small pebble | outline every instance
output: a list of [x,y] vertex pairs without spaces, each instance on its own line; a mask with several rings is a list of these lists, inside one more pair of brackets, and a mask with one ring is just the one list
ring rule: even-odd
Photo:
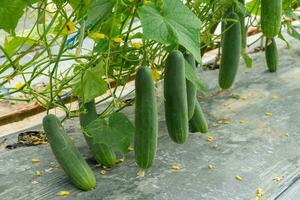
[[106,175],[107,173],[107,171],[102,169],[101,171],[100,169],[100,174],[102,175]]
[[37,176],[41,176],[42,173],[38,170],[36,171],[35,172],[36,177]]
[[144,177],[145,175],[145,171],[142,169],[140,169],[137,174],[139,177]]

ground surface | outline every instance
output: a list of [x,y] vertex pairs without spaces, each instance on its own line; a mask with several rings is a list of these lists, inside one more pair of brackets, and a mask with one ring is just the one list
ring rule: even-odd
[[[97,177],[97,186],[95,190],[88,192],[81,192],[72,186],[55,160],[48,145],[18,148],[14,150],[0,150],[0,199],[4,200],[19,199],[63,199],[55,194],[63,189],[72,192],[66,199],[143,200],[186,200],[244,200],[253,199],[257,188],[261,188],[266,192],[262,199],[293,200],[300,200],[300,78],[299,41],[290,40],[294,48],[288,50],[279,41],[280,53],[280,63],[278,73],[267,73],[263,53],[252,54],[254,65],[253,69],[246,69],[241,62],[239,74],[236,84],[231,90],[221,93],[217,87],[217,70],[201,73],[200,77],[207,83],[209,93],[205,97],[198,98],[210,123],[210,133],[215,139],[211,142],[206,142],[207,135],[191,134],[186,144],[182,145],[175,144],[168,138],[164,119],[162,98],[159,98],[160,119],[159,117],[160,134],[157,157],[154,165],[143,178],[137,176],[138,169],[134,161],[134,152],[128,154],[124,162],[109,170],[106,175],[101,175],[99,170],[92,161],[88,159]],[[75,140],[76,144],[85,157],[89,158],[88,150],[80,133],[78,121],[74,120],[65,122],[65,127],[68,132]],[[10,143],[16,140],[17,134],[6,136],[6,143]],[[133,119],[133,107],[129,107],[125,112]],[[172,171],[171,165],[179,165],[182,170]],[[41,162],[35,164],[31,163],[31,158],[39,158]],[[36,169],[42,172],[41,176],[35,176]],[[240,176],[242,181],[235,180],[235,176]],[[209,164],[214,166],[213,170],[208,168]],[[161,88],[157,93],[162,94]],[[32,129],[40,129],[40,126]]]

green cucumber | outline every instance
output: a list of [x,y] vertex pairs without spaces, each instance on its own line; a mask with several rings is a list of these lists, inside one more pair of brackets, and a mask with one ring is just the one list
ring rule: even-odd
[[241,49],[241,35],[240,20],[238,15],[233,12],[232,12],[227,15],[227,19],[228,18],[233,20],[225,23],[225,30],[224,34],[222,38],[223,41],[221,42],[222,50],[220,67],[219,76],[219,86],[223,89],[227,89],[231,87],[235,79],[237,72],[239,64]]
[[191,132],[196,132],[207,133],[208,131],[208,125],[205,117],[201,108],[200,104],[196,99],[196,103],[195,110],[193,116],[189,121],[189,127]]
[[186,89],[185,66],[185,62],[184,57],[180,51],[174,49],[168,56],[166,60],[165,74],[164,81],[164,87],[165,109],[165,115],[168,132],[171,139],[176,143],[181,144],[185,142],[187,138],[188,134],[188,115],[187,96]]
[[[93,155],[95,159],[98,163],[107,167],[111,167],[115,164],[117,160],[115,152],[108,146],[105,144],[94,144],[93,142],[93,138],[90,136],[84,133],[84,136]],[[95,101],[94,100],[92,101],[84,104],[84,106],[85,112],[81,112],[80,115],[80,123],[83,129],[90,123],[98,118],[98,115],[96,111]],[[80,101],[79,102],[80,106],[82,105]]]
[[282,5],[282,0],[261,0],[261,26],[264,37],[265,36],[268,38],[272,38],[276,36],[279,32],[281,27]]
[[267,66],[270,72],[276,72],[278,64],[278,55],[277,46],[274,38],[267,38],[266,41],[265,51],[265,55],[267,63]]
[[146,67],[141,67],[137,72],[135,82],[136,93],[135,112],[135,129],[134,142],[135,158],[136,162],[140,168],[145,169],[149,168],[153,163],[155,157],[157,146],[158,125],[156,100],[154,92],[154,84],[152,78],[151,71]]
[[[239,14],[240,19],[241,31],[241,39],[242,51],[245,51],[247,46],[247,27],[245,25],[245,18],[244,14],[240,13],[242,14]],[[239,1],[245,8],[245,0],[239,0]]]
[[[186,79],[186,86],[187,94],[188,112],[188,119],[191,119],[193,115],[195,107],[195,103],[197,94],[197,90],[193,83],[190,81]],[[189,55],[185,55],[185,59],[193,68],[196,74],[196,63],[194,57],[192,55],[188,54]]]
[[50,114],[45,116],[43,120],[43,127],[46,134],[51,147],[52,151],[55,156],[57,161],[68,176],[72,183],[78,188],[85,191],[93,189],[96,185],[96,180],[93,172],[81,155],[78,150],[72,142],[68,135],[66,134],[64,129],[59,120],[55,115]]

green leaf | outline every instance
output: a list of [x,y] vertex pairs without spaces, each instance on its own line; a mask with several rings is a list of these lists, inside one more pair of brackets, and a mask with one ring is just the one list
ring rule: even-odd
[[87,69],[84,73],[82,78],[76,83],[74,88],[73,89],[73,94],[76,96],[80,96],[84,103],[91,102],[94,98],[99,96],[103,94],[107,91],[107,83],[101,78],[104,74],[103,66],[102,62],[95,67],[90,69]]
[[290,44],[289,43],[284,37],[281,32],[281,30],[278,34],[278,38],[285,42],[288,49],[290,49]]
[[156,41],[166,45],[179,44],[183,46],[192,53],[196,60],[201,64],[200,47],[200,30],[201,22],[194,13],[190,10],[179,0],[163,0],[163,7],[160,13],[159,9],[152,3],[149,3],[137,9],[142,24],[144,35],[148,38]]
[[0,0],[0,29],[3,29],[7,32],[14,32],[19,20],[22,16],[23,15],[25,6],[27,5],[24,0],[8,0],[10,1],[4,0]]
[[252,58],[245,52],[243,52],[242,55],[243,58],[246,66],[248,68],[252,68],[253,62]]
[[33,45],[36,41],[26,37],[11,37],[13,38],[6,37],[4,43],[4,48],[6,52],[9,56],[10,57],[14,55],[19,48],[25,45]]
[[105,144],[110,147],[115,151],[116,151],[120,152],[124,154],[127,152],[133,137],[134,131],[135,130],[133,125],[129,119],[128,120],[127,116],[122,113],[117,112],[112,114],[111,114],[108,120],[99,118],[89,124],[85,130],[87,134],[92,136],[94,145],[95,144]]
[[300,40],[300,35],[296,29],[295,29],[291,23],[287,23],[287,33],[291,36],[298,40]]
[[246,5],[247,11],[252,14],[259,16],[261,11],[260,6],[260,0],[253,0],[246,3]]
[[88,7],[87,12],[87,26],[91,26],[95,25],[98,21],[102,19],[106,16],[112,13],[112,10],[115,4],[115,0],[93,0]]
[[186,79],[187,79],[192,82],[197,89],[197,90],[203,94],[206,94],[206,90],[204,85],[198,78],[196,74],[197,74],[196,71],[193,66],[191,66],[186,60],[185,62],[185,73]]
[[292,11],[294,10],[286,10],[288,11],[284,12],[284,15],[289,18],[296,20],[299,20],[299,17]]

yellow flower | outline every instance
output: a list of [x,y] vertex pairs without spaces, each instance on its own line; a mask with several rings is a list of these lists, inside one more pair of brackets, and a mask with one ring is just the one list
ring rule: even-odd
[[95,39],[103,39],[107,36],[105,34],[101,33],[99,33],[95,32],[91,34],[91,37]]
[[121,101],[114,101],[113,103],[114,107],[119,108],[123,107],[127,104]]
[[265,193],[263,189],[260,188],[256,190],[256,196],[258,197],[262,197]]
[[215,166],[211,164],[209,164],[208,167],[208,169],[212,169],[216,167]]
[[240,96],[241,101],[242,100],[245,100],[249,98],[246,96]]
[[140,49],[142,46],[142,44],[138,42],[133,42],[131,43],[132,47],[133,47],[137,49]]
[[17,88],[15,89],[19,89],[23,87],[23,83],[19,82],[17,82],[15,87]]
[[242,181],[242,177],[240,176],[236,176],[235,179],[239,181]]
[[223,124],[230,124],[230,121],[226,119],[223,121]]
[[272,116],[274,114],[271,112],[265,112],[265,115],[268,116]]
[[144,0],[143,3],[144,5],[150,3],[152,1],[148,0]]
[[68,191],[61,191],[56,194],[59,196],[69,196],[70,194],[70,192]]
[[41,172],[37,170],[36,172],[35,170],[35,175],[37,176],[41,176]]
[[119,43],[123,42],[123,39],[121,37],[117,37],[113,39],[114,42]]
[[279,96],[275,95],[273,96],[272,97],[273,100],[281,98]]
[[38,159],[33,158],[31,161],[33,162],[31,163],[39,163],[41,161]]
[[214,137],[209,135],[208,135],[206,139],[207,142],[212,142],[214,139]]
[[171,169],[177,171],[181,169],[182,168],[178,165],[173,165],[172,164]]
[[134,151],[134,148],[130,147],[128,147],[128,151]]
[[63,33],[68,35],[74,32],[75,32],[75,23],[71,21],[68,21],[63,30]]
[[152,78],[155,82],[156,81],[160,79],[160,72],[159,74],[158,70],[154,69],[151,70]]

